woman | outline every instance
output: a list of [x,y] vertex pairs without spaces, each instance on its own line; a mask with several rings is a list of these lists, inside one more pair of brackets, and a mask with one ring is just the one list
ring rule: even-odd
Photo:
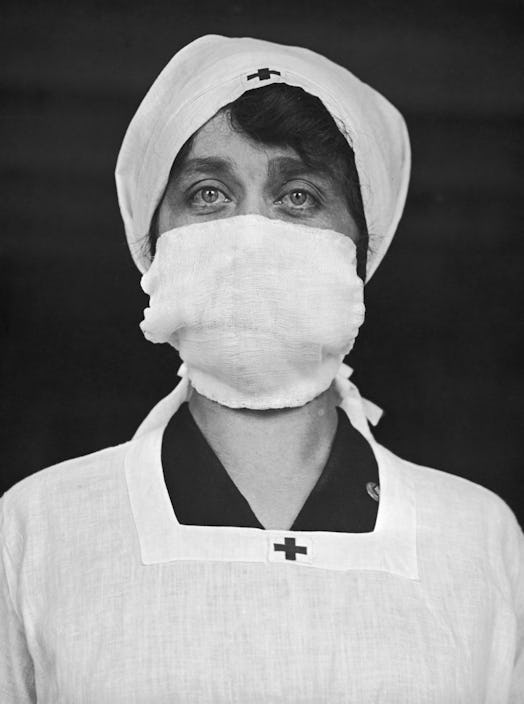
[[181,49],[156,80],[129,126],[117,164],[117,189],[129,245],[150,299],[141,327],[148,340],[173,344],[183,360],[180,385],[151,411],[130,442],[42,470],[15,485],[1,498],[2,536],[0,687],[3,702],[271,702],[500,703],[521,701],[524,688],[523,534],[510,508],[492,492],[467,480],[401,460],[375,442],[367,421],[376,423],[381,411],[360,397],[343,362],[364,319],[363,290],[390,243],[403,208],[409,175],[409,143],[403,118],[390,103],[343,68],[310,51],[257,40],[206,36]]

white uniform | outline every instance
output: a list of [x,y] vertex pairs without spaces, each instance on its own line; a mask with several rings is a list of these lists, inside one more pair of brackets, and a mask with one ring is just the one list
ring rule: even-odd
[[[188,526],[177,523],[163,477],[160,455],[163,427],[187,395],[186,379],[149,416],[132,441],[47,468],[17,483],[1,497],[0,694],[1,704],[119,704],[270,704],[275,703],[500,704],[524,702],[524,536],[511,509],[496,494],[468,480],[401,460],[369,438],[378,462],[381,492],[377,523],[373,533],[294,532],[230,527]],[[295,560],[286,560],[285,540],[300,548]],[[341,404],[356,425],[355,404]]]

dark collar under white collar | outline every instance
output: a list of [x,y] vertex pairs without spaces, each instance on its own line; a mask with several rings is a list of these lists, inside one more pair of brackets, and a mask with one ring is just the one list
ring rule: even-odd
[[[145,565],[184,560],[283,563],[295,568],[303,567],[341,571],[354,570],[378,570],[414,580],[419,580],[416,546],[416,512],[415,491],[410,473],[402,461],[376,442],[370,433],[368,438],[379,468],[380,500],[375,528],[372,533],[347,533],[320,531],[269,530],[243,527],[183,525],[177,521],[164,479],[161,458],[162,435],[169,419],[189,396],[188,379],[184,378],[174,390],[153,409],[128,448],[125,461],[125,472],[132,512],[138,535],[142,561]],[[344,402],[341,407],[352,419]]]

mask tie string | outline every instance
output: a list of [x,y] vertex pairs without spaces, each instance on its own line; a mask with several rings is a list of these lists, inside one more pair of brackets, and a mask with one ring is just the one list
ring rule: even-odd
[[369,427],[369,423],[376,427],[383,414],[383,410],[371,401],[362,397],[357,387],[349,380],[354,370],[344,363],[341,363],[339,371],[335,379],[337,390],[342,398],[339,405],[346,411],[353,426],[369,440],[374,440]]
[[[339,405],[346,410],[353,426],[358,430],[367,438],[372,438],[368,423],[376,426],[380,420],[383,414],[383,410],[377,405],[361,396],[356,385],[349,380],[353,372],[352,368],[344,363],[341,363],[339,371],[336,377],[336,383],[337,389],[342,399]],[[192,387],[188,385],[188,372],[186,364],[182,362],[176,374],[183,380],[179,383],[180,391],[185,394],[192,392]]]
[[[335,379],[337,390],[341,399],[339,405],[346,411],[353,426],[369,440],[373,441],[374,439],[369,428],[368,421],[375,427],[383,414],[382,409],[372,402],[361,397],[357,388],[349,379],[354,370],[342,362],[339,371]],[[160,401],[139,426],[133,437],[138,437],[155,427],[167,423],[173,412],[181,403],[190,399],[193,389],[190,383],[186,364],[182,363],[176,374],[182,379],[170,394]]]

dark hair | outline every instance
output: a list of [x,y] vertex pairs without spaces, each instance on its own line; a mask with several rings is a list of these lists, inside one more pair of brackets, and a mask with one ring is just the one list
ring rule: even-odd
[[[357,246],[357,273],[365,281],[365,276],[369,235],[365,218],[358,175],[355,164],[354,154],[343,132],[319,98],[308,93],[301,88],[281,83],[277,83],[247,91],[234,101],[224,106],[220,111],[228,115],[231,126],[256,142],[271,146],[288,146],[294,149],[309,168],[325,167],[327,162],[335,172],[339,174],[349,209],[359,231]],[[181,168],[191,148],[192,140],[190,136],[177,155],[172,166],[170,178]],[[153,217],[148,237],[149,257],[154,257],[158,235],[157,219],[158,207]]]

